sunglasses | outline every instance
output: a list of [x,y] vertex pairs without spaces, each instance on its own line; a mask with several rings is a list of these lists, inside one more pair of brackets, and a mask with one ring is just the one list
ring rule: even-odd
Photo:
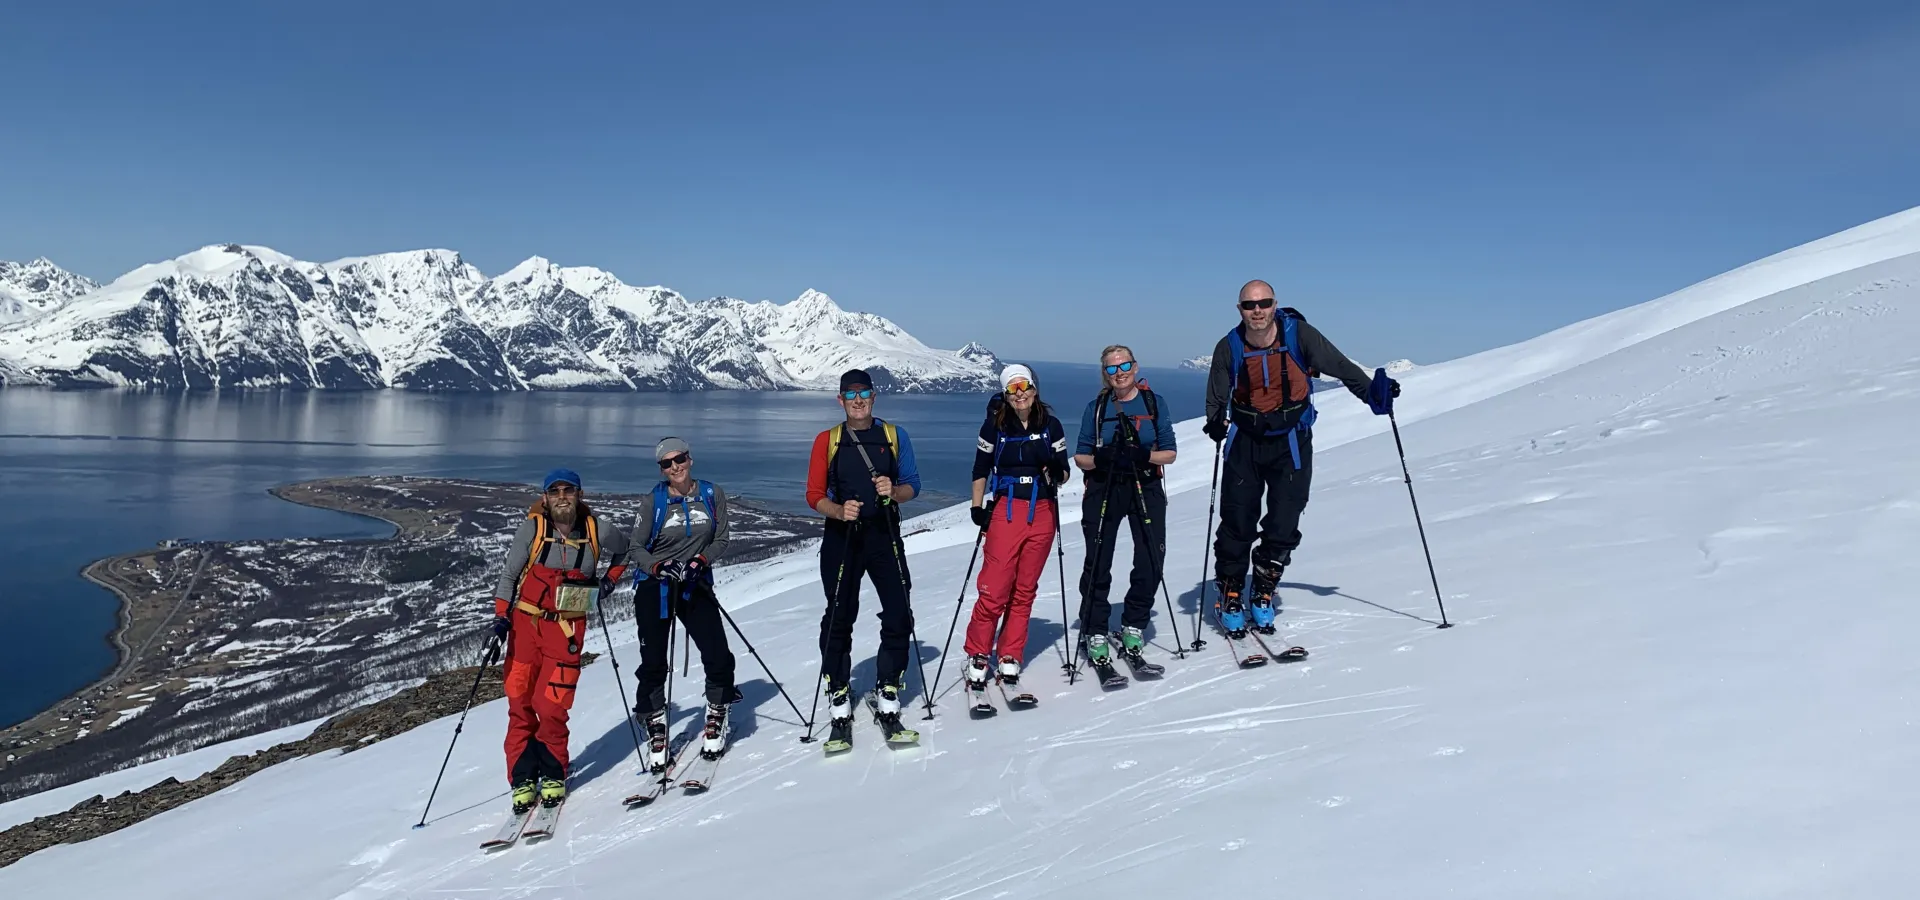
[[1034,386],[1031,382],[1023,381],[1017,381],[1008,385],[1005,392],[1009,395],[1021,394],[1031,392],[1035,390]]
[[1275,304],[1275,299],[1271,298],[1266,298],[1255,300],[1243,300],[1238,303],[1240,309],[1248,311],[1259,309],[1271,309]]
[[663,470],[690,462],[690,453],[683,452],[678,454],[658,461],[659,467]]
[[870,387],[869,389],[848,391],[841,392],[844,400],[851,401],[859,399],[872,399],[874,392]]
[[1134,360],[1115,365],[1108,365],[1103,368],[1107,375],[1116,375],[1120,373],[1132,371],[1135,365]]

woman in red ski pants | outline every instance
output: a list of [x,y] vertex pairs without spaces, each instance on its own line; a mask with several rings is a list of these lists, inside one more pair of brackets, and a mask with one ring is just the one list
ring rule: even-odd
[[965,650],[970,659],[964,675],[971,688],[982,688],[995,673],[1003,683],[1016,684],[1024,662],[1028,622],[1039,581],[1055,538],[1058,509],[1056,492],[1068,473],[1068,448],[1064,428],[1040,397],[1030,368],[1016,364],[1007,366],[1001,375],[1002,391],[989,402],[987,417],[980,431],[973,471],[973,520],[984,530],[983,559],[976,585],[977,597],[966,635]]

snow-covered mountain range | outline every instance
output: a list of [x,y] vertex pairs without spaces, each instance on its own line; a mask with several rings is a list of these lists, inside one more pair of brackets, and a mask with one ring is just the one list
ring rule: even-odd
[[613,390],[832,389],[840,372],[855,365],[870,370],[882,391],[925,392],[992,390],[1001,362],[978,343],[953,352],[930,348],[884,317],[842,310],[825,294],[810,290],[786,304],[718,298],[694,302],[667,288],[630,286],[598,268],[560,266],[536,256],[491,279],[450,250],[419,250],[313,264],[259,246],[218,245],[135,270],[102,287],[40,259],[28,264],[0,263],[0,383],[185,389],[227,387],[461,390],[583,389]]

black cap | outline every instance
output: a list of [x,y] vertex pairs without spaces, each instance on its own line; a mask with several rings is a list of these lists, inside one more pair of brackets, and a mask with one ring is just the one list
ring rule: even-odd
[[862,369],[851,369],[841,375],[840,382],[840,390],[845,391],[853,387],[870,388],[874,386],[872,380],[866,371]]

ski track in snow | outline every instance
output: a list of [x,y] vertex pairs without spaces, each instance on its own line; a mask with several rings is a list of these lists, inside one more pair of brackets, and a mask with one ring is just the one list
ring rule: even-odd
[[[211,871],[233,895],[302,898],[678,896],[688,894],[965,898],[1082,896],[1101,889],[1155,896],[1789,897],[1906,895],[1905,849],[1920,800],[1920,742],[1905,694],[1920,672],[1902,637],[1920,622],[1907,590],[1920,573],[1920,472],[1910,462],[1920,414],[1920,255],[1919,211],[1790,252],[1656,301],[1515,346],[1407,372],[1400,424],[1453,630],[1442,630],[1387,425],[1338,392],[1325,394],[1304,543],[1283,580],[1279,644],[1309,647],[1307,660],[1239,671],[1219,638],[1178,660],[1163,599],[1150,634],[1167,675],[1110,692],[1059,672],[1058,575],[1043,577],[1035,620],[1024,683],[1040,707],[969,720],[950,657],[935,720],[905,714],[921,745],[889,749],[862,708],[851,754],[825,760],[750,655],[734,647],[750,706],[736,708],[736,738],[710,791],[627,812],[618,800],[643,785],[609,666],[588,668],[573,717],[576,784],[553,840],[484,856],[475,844],[504,814],[502,703],[474,708],[426,829],[412,830],[452,730],[445,720],[356,752],[287,762],[204,800],[83,845],[52,848],[0,872],[5,895],[202,897]],[[798,704],[812,697],[820,590],[813,556],[799,553],[728,575],[721,596]],[[1185,454],[1170,470],[1168,593],[1191,604],[1203,546],[1210,465],[1196,420],[1179,424]],[[908,521],[918,624],[946,623],[974,538],[961,509],[946,509]],[[856,637],[855,680],[871,680],[877,602],[868,588]],[[1075,528],[1064,532],[1070,577],[1086,550]],[[916,668],[909,667],[910,702],[923,702]],[[1190,610],[1179,609],[1181,639],[1192,640]],[[942,648],[924,644],[930,673]]]

